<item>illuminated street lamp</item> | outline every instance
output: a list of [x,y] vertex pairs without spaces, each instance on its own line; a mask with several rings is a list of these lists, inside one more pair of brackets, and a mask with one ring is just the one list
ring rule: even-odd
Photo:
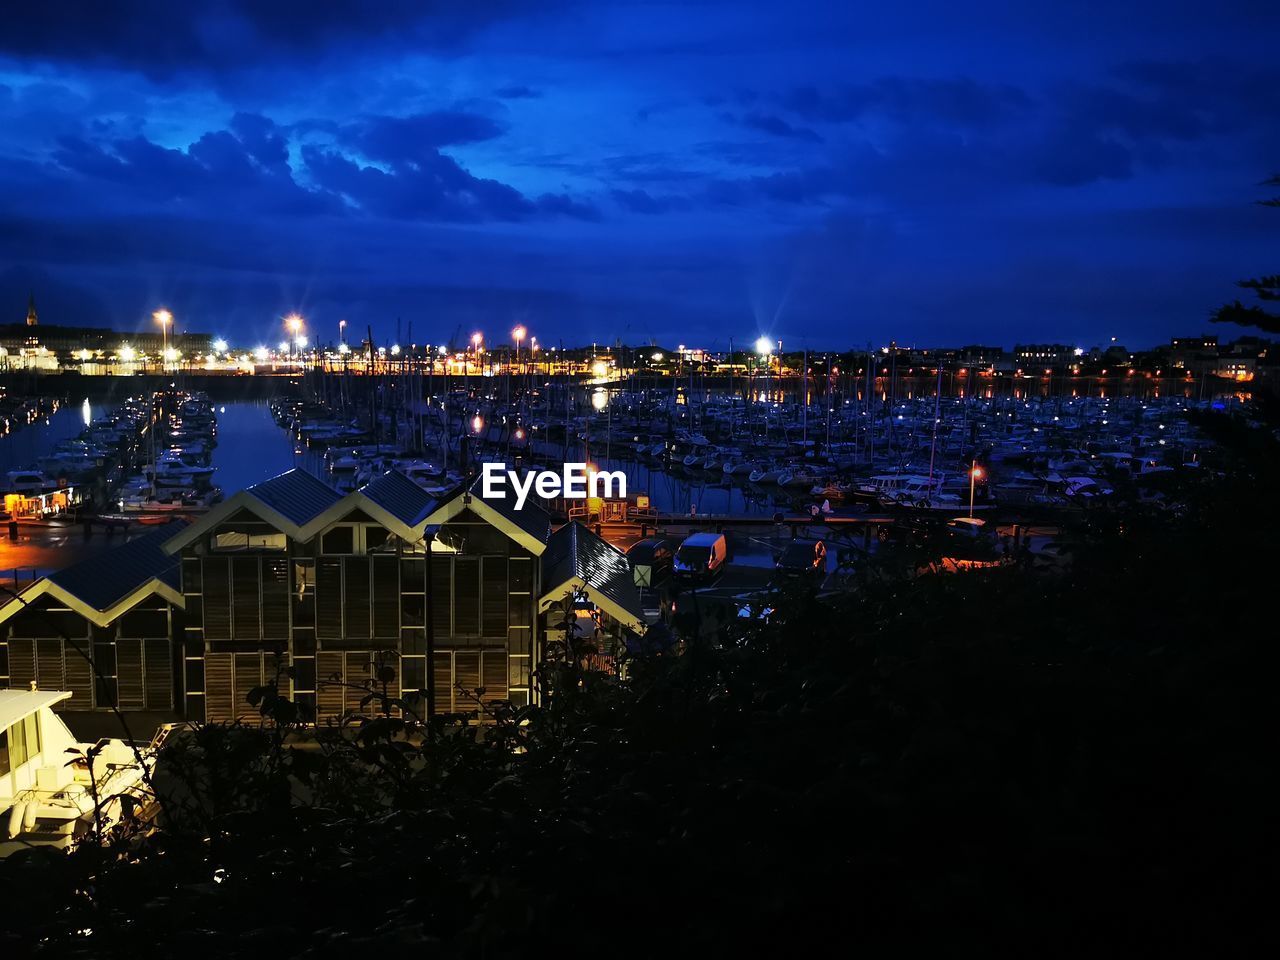
[[162,326],[162,367],[164,360],[168,357],[167,338],[167,331],[169,326],[173,321],[173,315],[168,309],[163,308],[156,310],[153,314],[153,319]]
[[213,342],[213,348],[216,353],[224,353],[227,351],[228,345],[226,340],[219,338]]
[[291,338],[299,347],[300,334],[303,324],[303,319],[297,312],[287,315],[284,319],[285,325],[291,334]]
[[971,482],[970,485],[970,496],[969,517],[972,518],[974,512],[975,490],[976,480],[982,478],[983,472],[981,467],[974,463],[971,468],[970,473]]
[[339,334],[340,344],[345,344],[345,328],[347,324],[347,320],[343,319],[339,321]]
[[526,328],[522,325],[517,325],[512,331],[512,335],[515,345],[515,361],[518,366],[519,360],[519,353],[520,345],[527,333]]

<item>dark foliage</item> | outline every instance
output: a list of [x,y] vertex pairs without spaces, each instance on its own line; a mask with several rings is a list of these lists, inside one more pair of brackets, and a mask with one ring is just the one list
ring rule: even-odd
[[[1221,460],[1180,477],[1181,509],[1091,511],[1072,566],[1055,574],[1018,565],[959,575],[869,577],[841,606],[781,597],[773,618],[727,627],[723,643],[693,641],[682,654],[635,658],[627,680],[586,672],[571,654],[541,668],[547,706],[496,715],[485,736],[463,721],[406,739],[414,724],[387,714],[375,692],[368,714],[302,750],[287,727],[206,727],[169,747],[157,785],[170,800],[163,826],[155,834],[61,857],[19,857],[0,864],[5,957],[28,951],[59,956],[348,956],[373,949],[437,956],[780,954],[855,949],[1062,956],[1257,953],[1268,941],[1276,859],[1273,564],[1280,483],[1280,451],[1271,425],[1208,416],[1201,426],[1222,441]],[[287,708],[271,687],[256,694],[266,716]]]
[[[1216,309],[1210,318],[1215,322],[1226,322],[1255,327],[1270,333],[1280,333],[1280,315],[1256,304],[1246,305],[1237,300]],[[1280,300],[1280,275],[1270,275],[1238,281],[1236,286],[1252,292],[1255,297],[1268,305]],[[1263,206],[1280,207],[1280,196],[1258,201]],[[1280,174],[1269,178],[1263,182],[1263,186],[1280,186]]]

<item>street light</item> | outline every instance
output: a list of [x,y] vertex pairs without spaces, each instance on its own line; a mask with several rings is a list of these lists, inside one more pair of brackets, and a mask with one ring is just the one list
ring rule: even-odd
[[173,321],[173,315],[168,309],[163,308],[156,310],[153,314],[153,319],[162,326],[162,369],[164,369],[164,363],[167,359],[168,352],[167,343],[167,333],[168,327]]
[[345,343],[345,328],[348,322],[344,319],[339,321],[339,325],[340,343]]
[[976,480],[982,478],[983,472],[981,467],[974,463],[971,468],[970,473],[971,482],[970,485],[970,494],[969,517],[973,517],[974,510],[975,490]]
[[292,341],[298,341],[300,332],[303,324],[303,319],[297,312],[289,314],[285,318],[285,326],[290,332]]

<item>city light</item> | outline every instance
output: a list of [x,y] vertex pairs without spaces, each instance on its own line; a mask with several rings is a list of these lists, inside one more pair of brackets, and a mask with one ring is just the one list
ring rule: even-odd
[[223,353],[227,351],[228,345],[226,340],[220,338],[215,340],[213,344],[214,351],[218,353]]
[[392,356],[398,356],[401,352],[401,347],[397,344],[392,345],[390,352]]
[[295,341],[296,346],[300,349],[306,348],[308,344],[308,338],[305,336],[298,336]]
[[269,350],[264,344],[255,348],[254,355],[255,359],[262,361],[268,360]]
[[767,356],[771,354],[773,345],[771,340],[765,336],[760,336],[755,343],[755,348],[758,354],[762,356]]
[[344,355],[348,354],[350,351],[349,344],[343,342],[338,345],[338,350],[339,354]]
[[481,332],[477,332],[472,335],[471,340],[472,345],[478,350],[483,340],[483,336]]
[[288,341],[281,341],[278,345],[278,352],[282,354],[288,352],[290,347]]
[[136,351],[128,344],[124,344],[119,351],[119,358],[125,362],[131,362],[135,360],[136,356]]
[[163,308],[153,312],[153,319],[163,327],[173,322],[173,314],[168,310]]
[[285,317],[285,326],[296,336],[299,332],[303,324],[303,319],[298,313],[291,313]]
[[474,433],[480,433],[484,426],[484,422],[481,416],[478,414],[472,418],[472,429]]

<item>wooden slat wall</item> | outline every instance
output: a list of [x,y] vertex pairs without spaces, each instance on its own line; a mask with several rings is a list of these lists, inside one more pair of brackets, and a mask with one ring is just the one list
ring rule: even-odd
[[59,639],[41,639],[36,641],[36,670],[39,688],[43,690],[65,690],[65,679],[63,667],[63,641]]
[[459,650],[454,652],[454,693],[455,709],[459,711],[469,711],[477,708],[473,692],[481,686],[480,650]]
[[455,558],[454,571],[454,636],[479,636],[480,630],[480,562],[478,557],[459,556]]
[[169,639],[153,638],[144,641],[144,673],[146,708],[152,710],[167,710],[173,707],[172,659]]
[[447,713],[453,711],[453,682],[452,653],[437,651],[435,655],[435,675],[434,680],[436,707],[437,713]]
[[233,629],[235,638],[241,640],[257,640],[260,636],[260,620],[261,606],[259,592],[259,562],[257,557],[237,557],[232,560],[233,586],[233,602],[232,607]]
[[10,674],[10,688],[20,690],[27,690],[36,677],[35,641],[28,639],[10,639],[9,644]]
[[250,691],[262,684],[262,655],[258,653],[236,653],[234,657],[234,693],[235,697],[234,712],[235,717],[248,717],[257,715],[257,709],[249,704],[248,697]]
[[330,557],[320,557],[316,563],[316,635],[322,639],[336,639],[342,637],[342,558]]
[[142,641],[137,639],[127,639],[121,638],[116,643],[118,703],[120,710],[139,710],[145,708],[145,697],[143,673]]
[[318,719],[335,718],[341,715],[344,701],[342,688],[334,685],[335,675],[338,680],[345,679],[344,656],[341,652],[319,651],[316,656],[317,710]]
[[430,614],[437,641],[452,634],[452,558],[433,556],[430,562]]
[[507,558],[487,556],[482,559],[482,636],[505,639],[507,630],[508,564]]
[[372,609],[374,637],[398,641],[400,634],[400,562],[396,556],[374,556],[372,560]]
[[265,639],[287,640],[289,635],[289,564],[287,559],[268,557],[262,559],[261,583],[262,595],[262,634]]
[[505,650],[495,649],[485,649],[482,656],[482,684],[484,688],[483,700],[487,703],[505,700],[507,696],[507,687],[508,673],[507,656]]
[[231,600],[230,563],[227,558],[217,557],[203,559],[202,581],[203,585],[203,620],[206,639],[223,640],[231,638]]
[[[92,669],[88,661],[73,649],[69,647],[66,651],[65,668],[65,689],[72,692],[72,698],[64,703],[60,708],[89,710],[94,706],[93,697],[94,682]],[[89,643],[86,639],[82,644],[82,648]]]
[[345,575],[344,579],[345,599],[345,637],[352,639],[370,639],[370,574],[369,565],[370,557],[345,557]]
[[206,722],[214,723],[230,721],[233,717],[234,692],[232,654],[226,653],[208,653],[205,658],[205,684]]

